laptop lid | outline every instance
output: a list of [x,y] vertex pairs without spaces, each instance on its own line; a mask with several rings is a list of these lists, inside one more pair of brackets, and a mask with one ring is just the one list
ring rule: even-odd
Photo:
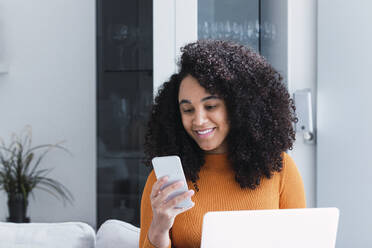
[[339,212],[338,208],[307,208],[303,209],[260,210],[208,212],[203,219],[201,248],[227,248],[243,247],[256,248],[315,248],[335,248]]

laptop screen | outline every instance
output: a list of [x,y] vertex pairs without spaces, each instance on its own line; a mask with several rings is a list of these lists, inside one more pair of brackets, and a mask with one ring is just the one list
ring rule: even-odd
[[335,248],[339,211],[337,208],[308,208],[305,209],[257,210],[235,211],[208,212],[205,216],[203,220],[201,248],[226,248],[243,247],[266,248],[300,248]]

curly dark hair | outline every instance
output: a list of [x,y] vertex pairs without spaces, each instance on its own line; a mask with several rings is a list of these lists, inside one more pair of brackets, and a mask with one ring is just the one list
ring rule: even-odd
[[228,149],[228,159],[232,163],[235,173],[235,178],[242,188],[256,189],[263,177],[270,178],[275,171],[282,171],[282,152],[292,148],[295,137],[293,123],[297,121],[294,104],[285,86],[282,82],[282,76],[261,56],[246,46],[227,41],[211,40],[201,40],[190,44],[181,49],[182,55],[178,65],[180,70],[171,76],[169,81],[165,82],[160,88],[154,102],[145,139],[145,165],[151,165],[151,159],[156,156],[177,155],[181,158],[186,178],[192,181],[197,191],[198,173],[205,162],[204,157],[204,152],[184,129],[179,108],[178,98],[180,83],[186,76],[190,75],[198,80],[199,84],[211,94],[216,94],[224,100],[227,108],[230,130],[226,138]]

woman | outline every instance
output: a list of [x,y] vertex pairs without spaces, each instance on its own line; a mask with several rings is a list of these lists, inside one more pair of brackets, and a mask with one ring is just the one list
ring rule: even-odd
[[[178,73],[172,75],[169,81],[164,83],[160,89],[154,103],[145,142],[146,163],[150,166],[153,156],[178,155],[181,159],[190,190],[170,201],[166,201],[168,195],[182,185],[175,183],[160,191],[167,178],[157,180],[153,171],[149,176],[142,195],[140,247],[200,247],[202,219],[204,214],[209,211],[260,209],[305,208],[305,201],[303,183],[295,164],[285,151],[292,148],[295,136],[292,124],[296,121],[294,112],[295,107],[282,81],[282,77],[260,56],[248,48],[231,42],[210,40],[191,43],[183,48]],[[175,208],[176,204],[191,196],[194,204],[191,208],[185,209]]]

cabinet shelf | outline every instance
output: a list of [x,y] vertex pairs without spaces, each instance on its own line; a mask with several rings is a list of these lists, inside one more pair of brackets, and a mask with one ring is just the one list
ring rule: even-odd
[[118,73],[127,72],[142,73],[151,73],[154,71],[151,69],[125,69],[123,70],[104,70],[105,73]]

